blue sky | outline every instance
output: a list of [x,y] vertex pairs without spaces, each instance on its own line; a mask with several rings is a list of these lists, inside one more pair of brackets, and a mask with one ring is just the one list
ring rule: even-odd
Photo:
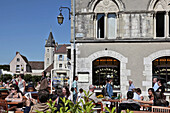
[[70,7],[71,5],[71,0],[0,0],[0,64],[9,64],[12,59],[14,58],[16,51],[18,51],[23,55],[27,57],[29,61],[43,61],[44,59],[45,41],[48,37],[50,32],[50,28],[52,28],[53,35],[56,41],[61,44],[65,43],[69,43],[71,38],[69,37],[71,36],[70,31],[70,23],[68,10],[64,9],[62,11],[64,18],[64,23],[61,25],[58,24],[56,19],[59,14],[59,7],[61,6],[65,7]]

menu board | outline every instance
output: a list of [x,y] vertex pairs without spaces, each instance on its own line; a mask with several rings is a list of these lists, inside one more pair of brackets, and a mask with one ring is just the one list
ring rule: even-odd
[[78,74],[78,82],[89,82],[89,74]]

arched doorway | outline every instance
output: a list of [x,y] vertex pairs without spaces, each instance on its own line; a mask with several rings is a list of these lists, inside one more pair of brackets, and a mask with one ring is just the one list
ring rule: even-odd
[[120,61],[114,58],[110,57],[101,57],[93,61],[93,77],[92,81],[93,85],[94,85],[98,88],[100,88],[104,87],[104,86],[106,83],[107,78],[109,78],[113,79],[112,85],[113,87],[113,89],[120,89]]
[[165,91],[170,91],[170,56],[166,56],[164,57],[160,57],[156,59],[153,61],[152,62],[152,77],[155,78],[155,77],[163,81],[165,87]]

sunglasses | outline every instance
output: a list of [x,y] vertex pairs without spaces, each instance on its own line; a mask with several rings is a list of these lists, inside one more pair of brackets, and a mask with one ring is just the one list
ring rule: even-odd
[[11,90],[15,90],[15,88],[11,88]]

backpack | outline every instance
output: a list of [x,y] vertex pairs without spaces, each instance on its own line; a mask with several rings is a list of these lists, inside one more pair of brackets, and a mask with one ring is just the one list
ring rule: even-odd
[[103,96],[108,96],[107,89],[107,84],[104,88],[103,86],[102,93]]

